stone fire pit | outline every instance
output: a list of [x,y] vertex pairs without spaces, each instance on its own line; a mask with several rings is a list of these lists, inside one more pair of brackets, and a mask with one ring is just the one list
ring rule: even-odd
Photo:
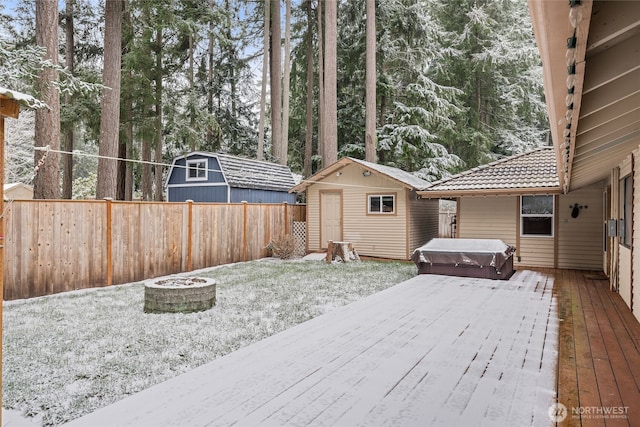
[[208,310],[214,306],[216,301],[216,281],[210,278],[192,277],[173,276],[159,280],[151,280],[145,283],[145,296],[144,311],[147,313],[175,313],[179,312],[186,313]]

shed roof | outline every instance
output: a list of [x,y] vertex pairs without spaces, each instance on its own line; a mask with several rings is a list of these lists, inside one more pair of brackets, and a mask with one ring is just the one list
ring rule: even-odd
[[294,187],[289,191],[294,192],[300,192],[305,191],[307,187],[314,183],[322,180],[326,177],[351,164],[356,164],[374,174],[382,175],[410,189],[421,190],[427,188],[430,184],[429,182],[419,178],[409,172],[404,171],[400,169],[384,165],[372,163],[362,160],[349,157],[345,157],[319,171],[315,174]]
[[291,187],[295,185],[295,181],[290,169],[286,166],[268,162],[228,155],[227,154],[203,152],[193,152],[174,159],[172,169],[173,171],[177,160],[196,156],[217,158],[222,172],[229,186],[237,188],[245,188],[288,192]]
[[21,105],[30,108],[37,109],[44,108],[48,108],[47,105],[43,102],[30,95],[26,94],[13,90],[4,87],[0,87],[0,95],[6,98],[13,100],[17,102]]
[[252,159],[244,158],[222,154],[215,155],[219,160],[221,168],[230,186],[244,188],[264,189],[276,191],[287,191],[296,184],[292,174],[288,166]]
[[432,183],[430,187],[418,193],[423,197],[456,197],[462,195],[514,194],[549,193],[559,193],[561,190],[557,173],[555,153],[553,147],[542,147],[523,154],[516,155],[474,168],[456,175]]

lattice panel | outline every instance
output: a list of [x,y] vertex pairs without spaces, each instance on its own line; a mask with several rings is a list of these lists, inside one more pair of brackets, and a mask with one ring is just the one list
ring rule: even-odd
[[306,255],[306,222],[302,221],[293,221],[293,233],[295,244],[294,255],[297,256],[301,256],[301,257]]

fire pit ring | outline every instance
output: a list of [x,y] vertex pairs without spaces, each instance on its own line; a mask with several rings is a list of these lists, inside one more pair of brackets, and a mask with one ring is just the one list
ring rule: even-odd
[[159,280],[152,280],[145,283],[144,313],[187,313],[207,310],[213,307],[216,301],[216,279],[199,277],[170,276]]

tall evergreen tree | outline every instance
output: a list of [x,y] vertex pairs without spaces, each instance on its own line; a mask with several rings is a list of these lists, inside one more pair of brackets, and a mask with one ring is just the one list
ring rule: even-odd
[[112,0],[106,2],[105,11],[105,29],[103,81],[105,88],[103,92],[101,107],[100,143],[99,150],[100,157],[98,165],[96,198],[117,198],[117,161],[119,141],[120,103],[122,35],[123,0]]
[[443,27],[442,35],[446,51],[452,52],[438,69],[436,82],[460,88],[464,111],[454,117],[458,125],[444,139],[447,147],[461,156],[468,166],[474,166],[491,160],[498,156],[524,151],[541,143],[546,125],[544,105],[542,101],[542,86],[540,66],[526,4],[507,0],[441,0],[434,3],[433,14]]
[[[60,150],[60,94],[56,84],[58,80],[58,71],[54,68],[45,68],[40,71],[39,78],[39,90],[38,97],[48,105],[48,109],[40,109],[36,111],[35,128],[35,147],[48,147],[54,150]],[[36,0],[35,26],[36,30],[36,44],[46,49],[46,58],[54,65],[58,65],[58,3],[46,0]],[[55,152],[36,151],[34,157],[34,163],[37,169],[37,173],[34,182],[34,199],[58,199],[60,194],[60,181],[59,154]]]

